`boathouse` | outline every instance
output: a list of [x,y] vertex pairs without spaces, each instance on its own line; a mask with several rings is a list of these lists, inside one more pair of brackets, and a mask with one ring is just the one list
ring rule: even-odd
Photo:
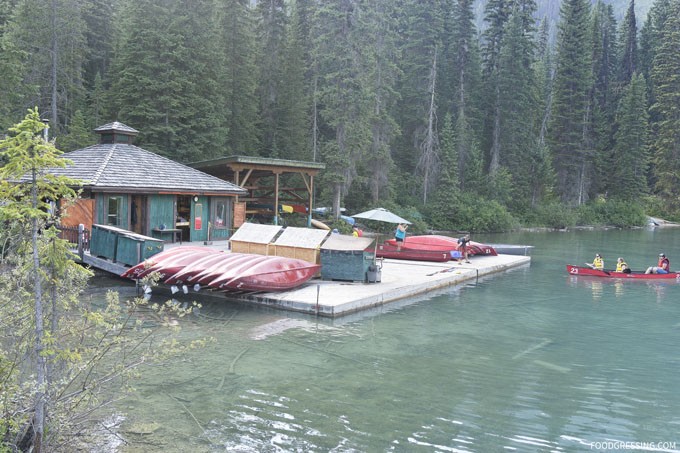
[[98,144],[64,154],[60,157],[73,161],[73,165],[56,169],[52,173],[84,181],[82,194],[74,206],[69,207],[62,224],[69,227],[83,223],[89,230],[93,224],[107,225],[165,240],[202,241],[229,237],[233,232],[234,199],[249,192],[236,185],[143,149],[131,144],[138,131],[119,122],[114,122],[98,127],[93,131],[101,136]]
[[[246,196],[238,197],[235,212],[234,227],[237,228],[243,224],[247,214],[263,214],[273,216],[273,225],[279,225],[279,213],[285,209],[307,215],[309,228],[312,219],[311,215],[313,207],[314,178],[321,170],[325,169],[325,163],[247,156],[230,156],[188,164],[192,167],[244,188],[249,192]],[[287,185],[281,185],[282,179],[293,184]]]

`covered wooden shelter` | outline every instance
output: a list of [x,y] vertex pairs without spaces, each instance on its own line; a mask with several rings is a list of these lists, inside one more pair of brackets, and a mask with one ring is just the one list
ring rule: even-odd
[[[290,203],[303,208],[299,211],[308,214],[308,226],[311,226],[311,216],[313,205],[314,177],[325,168],[325,164],[316,162],[301,161],[245,156],[231,156],[188,164],[194,168],[232,183],[249,191],[248,195],[238,197],[234,212],[234,228],[240,226],[245,220],[246,214],[269,212],[264,206],[270,206],[274,217],[274,225],[278,225],[278,214],[281,203]],[[280,177],[284,174],[299,174],[301,182],[299,186],[284,187],[280,186]],[[264,185],[260,183],[262,179],[274,176],[274,185]]]

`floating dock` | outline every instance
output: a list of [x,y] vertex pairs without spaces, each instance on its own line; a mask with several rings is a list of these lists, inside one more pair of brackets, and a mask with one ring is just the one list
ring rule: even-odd
[[[231,294],[202,290],[196,293],[190,287],[188,294],[181,296],[185,298],[195,295],[213,300],[217,298],[237,300],[285,310],[305,313],[334,318],[379,306],[395,301],[427,293],[435,290],[520,266],[529,265],[531,257],[512,255],[471,257],[471,263],[460,265],[456,262],[437,263],[386,259],[383,264],[381,282],[373,283],[334,281],[315,279],[298,288],[284,292]],[[162,286],[163,293],[168,290]],[[154,288],[155,293],[160,288]]]
[[[470,263],[459,264],[455,261],[439,263],[433,262],[387,259],[383,260],[380,283],[372,283],[323,280],[316,278],[295,289],[283,292],[259,293],[225,293],[202,289],[195,293],[191,287],[184,298],[194,295],[214,300],[227,298],[281,309],[333,318],[383,305],[395,301],[427,293],[437,289],[453,285],[520,266],[529,265],[531,258],[527,256],[501,254],[497,256],[473,256]],[[127,267],[86,254],[83,261],[95,267],[120,275]],[[162,286],[154,288],[154,292],[170,294],[169,287]],[[209,245],[215,248],[227,248],[226,242]]]

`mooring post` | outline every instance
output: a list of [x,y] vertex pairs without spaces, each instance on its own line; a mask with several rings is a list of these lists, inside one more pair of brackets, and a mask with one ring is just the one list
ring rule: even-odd
[[321,285],[317,284],[317,290],[316,307],[316,315],[320,314],[319,313],[319,300],[320,286]]
[[82,262],[84,258],[84,224],[80,223],[78,226],[78,254],[81,261]]

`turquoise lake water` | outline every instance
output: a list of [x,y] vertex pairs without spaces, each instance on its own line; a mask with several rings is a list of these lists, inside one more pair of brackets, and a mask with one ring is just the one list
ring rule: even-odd
[[[617,256],[623,256],[634,270],[655,265],[660,251],[670,256],[671,268],[680,268],[680,228],[659,229],[524,233],[472,237],[478,241],[535,245],[530,265],[437,292],[333,320],[249,306],[235,302],[205,303],[199,314],[181,321],[183,337],[187,340],[211,335],[217,340],[171,368],[145,370],[136,394],[114,408],[120,418],[119,432],[132,444],[118,451],[251,452],[305,451],[364,452],[495,452],[499,451],[542,452],[598,451],[610,447],[631,447],[620,451],[680,451],[680,283],[655,281],[614,281],[567,275],[565,265],[591,262],[596,252],[602,253],[606,267],[614,267]],[[126,433],[128,426],[156,421],[162,424],[153,434],[143,436]]]

